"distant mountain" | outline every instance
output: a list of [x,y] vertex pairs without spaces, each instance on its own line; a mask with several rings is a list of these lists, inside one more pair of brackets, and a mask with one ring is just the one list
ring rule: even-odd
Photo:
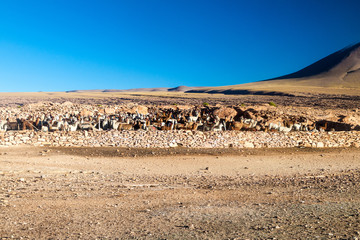
[[175,92],[184,92],[196,89],[196,87],[195,87],[179,86],[174,88],[170,88],[166,91]]
[[101,92],[104,90],[68,90],[70,91],[66,91],[66,93],[75,93],[90,92]]
[[360,43],[344,48],[296,72],[275,78],[251,83],[228,86],[205,88],[187,91],[190,92],[202,92],[213,93],[236,94],[284,94],[284,92],[326,92],[331,90],[335,94],[337,89],[342,91],[351,89],[356,90],[360,90]]
[[264,81],[268,81],[282,79],[298,79],[310,77],[317,77],[319,78],[324,77],[337,78],[337,80],[346,80],[349,74],[360,69],[360,43],[354,45],[340,50],[314,63],[309,66],[294,73],[271,79]]
[[75,90],[67,92],[161,92],[176,92],[201,93],[243,94],[276,95],[291,95],[301,92],[344,94],[360,94],[360,43],[342,49],[296,72],[275,78],[251,83],[228,86],[214,87],[193,87],[181,86],[173,88],[141,88],[122,90],[111,89],[101,90]]
[[71,93],[77,92],[75,93],[92,92],[183,92],[191,90],[197,89],[197,87],[177,86],[179,87],[171,88],[143,88],[123,89],[108,89],[102,90],[104,89],[94,90],[74,90],[66,91],[67,93]]

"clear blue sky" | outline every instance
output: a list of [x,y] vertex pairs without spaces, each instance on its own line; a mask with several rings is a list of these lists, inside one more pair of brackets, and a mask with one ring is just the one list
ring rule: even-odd
[[271,78],[296,71],[343,47],[360,41],[359,18],[360,1],[356,0],[270,0],[206,0],[202,1],[190,0],[116,0],[112,1],[48,0],[40,1],[2,0],[0,6],[0,92],[13,91],[61,91],[77,89],[121,89],[147,87],[173,87],[181,85],[194,86],[214,86],[238,84]]

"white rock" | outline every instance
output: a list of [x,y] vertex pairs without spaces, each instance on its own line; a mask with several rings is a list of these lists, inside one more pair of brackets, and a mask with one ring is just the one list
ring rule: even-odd
[[172,142],[168,145],[171,147],[177,147],[179,145],[176,143]]
[[250,142],[245,142],[244,145],[245,148],[254,148],[254,144]]

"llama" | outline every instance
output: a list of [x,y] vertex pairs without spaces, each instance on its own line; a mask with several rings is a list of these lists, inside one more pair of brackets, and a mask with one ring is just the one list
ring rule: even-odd
[[19,130],[19,123],[18,121],[14,122],[10,122],[8,119],[7,124],[7,129],[12,130]]
[[73,132],[77,130],[79,125],[79,122],[74,123],[76,124],[69,124],[67,127],[67,131]]
[[229,125],[228,129],[231,130],[236,130],[240,131],[243,127],[243,122],[235,121],[233,121],[229,123]]
[[94,127],[91,123],[91,121],[85,122],[82,118],[79,125],[79,126],[81,130],[93,130],[94,128]]
[[49,124],[49,130],[52,131],[62,130],[64,127],[64,122],[60,121],[56,121],[52,124]]
[[224,127],[224,124],[223,123],[219,123],[211,128],[213,129],[211,130],[216,131],[222,131]]
[[8,125],[7,126],[7,121],[3,120],[0,120],[0,130],[3,131],[7,131]]
[[133,125],[131,124],[123,123],[119,123],[117,129],[117,130],[121,131],[119,130],[131,130],[133,129]]
[[188,116],[187,119],[188,122],[197,122],[198,119],[200,114],[199,113],[198,111],[195,116]]

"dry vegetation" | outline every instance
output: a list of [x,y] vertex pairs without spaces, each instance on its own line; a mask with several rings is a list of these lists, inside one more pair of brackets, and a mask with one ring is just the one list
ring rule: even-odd
[[324,89],[325,93],[308,93],[296,94],[292,96],[262,95],[232,95],[218,94],[196,93],[168,92],[137,92],[133,93],[129,92],[124,93],[110,92],[105,93],[99,92],[86,92],[76,93],[54,92],[24,93],[0,93],[0,107],[9,106],[15,106],[42,101],[46,101],[61,102],[70,101],[75,103],[113,105],[111,104],[134,103],[148,105],[148,104],[165,105],[172,105],[176,104],[181,105],[187,104],[192,105],[202,105],[205,101],[211,105],[239,105],[243,104],[247,106],[256,105],[267,104],[271,101],[281,106],[330,108],[333,109],[349,109],[359,107],[358,102],[360,99],[360,91],[354,90],[354,94],[343,94],[337,90],[333,92]]

